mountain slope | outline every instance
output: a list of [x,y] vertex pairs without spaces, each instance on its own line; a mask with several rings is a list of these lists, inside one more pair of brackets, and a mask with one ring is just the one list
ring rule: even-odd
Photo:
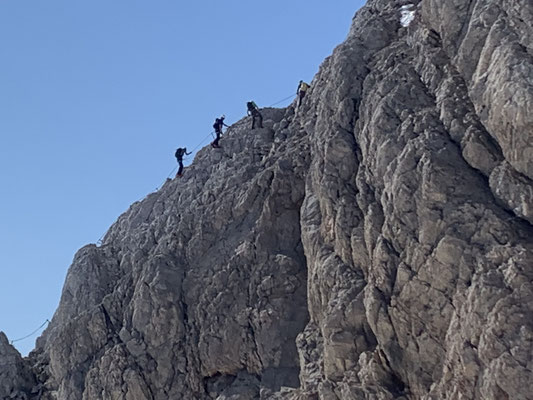
[[[529,112],[533,103],[533,30],[526,22],[533,18],[533,4],[508,0],[456,2],[452,0],[393,1],[373,0],[357,13],[348,37],[322,65],[301,108],[263,109],[265,129],[251,130],[248,117],[231,126],[218,149],[204,148],[182,178],[171,179],[158,191],[131,206],[110,229],[100,247],[89,245],[78,252],[67,276],[59,308],[30,358],[16,362],[29,376],[16,385],[4,385],[4,374],[13,374],[13,366],[0,366],[0,395],[47,399],[345,399],[530,398],[533,391],[533,118]],[[399,22],[407,10],[415,13],[409,26]],[[2,341],[0,355],[12,350]]]

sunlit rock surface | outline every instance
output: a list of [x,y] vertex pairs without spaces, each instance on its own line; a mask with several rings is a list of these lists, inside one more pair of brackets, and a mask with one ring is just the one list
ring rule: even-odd
[[[233,124],[221,141],[222,149],[203,148],[185,173],[134,205],[110,228],[101,246],[88,245],[77,253],[68,274],[59,308],[33,353],[23,361],[3,339],[0,348],[0,397],[8,399],[207,399],[230,400],[265,399],[308,400],[401,399],[533,399],[533,27],[533,2],[506,0],[457,2],[452,0],[392,1],[372,0],[357,13],[347,39],[325,60],[300,108],[263,109],[264,129],[251,130],[249,117]],[[409,10],[412,20],[402,23],[402,10]]]

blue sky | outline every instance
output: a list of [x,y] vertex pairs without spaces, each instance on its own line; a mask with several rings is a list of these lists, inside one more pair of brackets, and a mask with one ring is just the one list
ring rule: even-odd
[[[156,189],[176,165],[173,153],[177,146],[195,147],[210,133],[214,118],[225,112],[228,124],[246,115],[245,102],[253,98],[260,107],[272,104],[294,93],[299,79],[311,81],[321,63],[346,36],[354,13],[365,2],[338,0],[331,2],[304,0],[258,2],[254,1],[207,1],[181,2],[174,0],[94,0],[88,1],[54,0],[41,1],[3,0],[0,4],[0,184],[0,266],[1,270],[0,291],[0,328],[12,340],[27,335],[52,315],[57,306],[66,272],[77,249],[88,243],[95,243],[115,220],[130,204]],[[24,354],[33,348],[35,337],[15,343]]]

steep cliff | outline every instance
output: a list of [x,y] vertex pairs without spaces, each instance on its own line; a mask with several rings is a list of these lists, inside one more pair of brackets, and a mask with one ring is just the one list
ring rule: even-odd
[[533,3],[521,0],[426,0],[416,1],[372,0],[357,13],[347,39],[325,60],[300,108],[262,109],[266,128],[251,130],[248,117],[231,126],[221,142],[222,149],[203,148],[182,177],[167,181],[159,191],[132,205],[109,230],[101,246],[89,245],[78,252],[69,271],[58,310],[33,353],[24,361],[0,336],[0,397],[22,399],[228,399],[344,400],[355,399],[533,399],[533,106]]

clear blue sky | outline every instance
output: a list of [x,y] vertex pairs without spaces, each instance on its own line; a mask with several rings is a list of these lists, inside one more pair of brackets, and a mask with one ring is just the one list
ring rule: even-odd
[[[132,203],[157,188],[175,166],[174,149],[185,144],[190,150],[209,134],[215,117],[225,112],[228,124],[245,116],[247,100],[254,99],[259,106],[267,106],[294,93],[299,79],[310,81],[318,70],[319,65],[346,36],[354,13],[365,1],[336,0],[329,2],[315,0],[253,1],[99,0],[83,1],[61,0],[2,0],[0,4],[0,255],[0,328],[11,340],[27,335],[53,314],[57,306],[66,272],[77,249],[88,243],[95,243],[122,212]],[[35,346],[33,337],[15,344],[25,354]]]

